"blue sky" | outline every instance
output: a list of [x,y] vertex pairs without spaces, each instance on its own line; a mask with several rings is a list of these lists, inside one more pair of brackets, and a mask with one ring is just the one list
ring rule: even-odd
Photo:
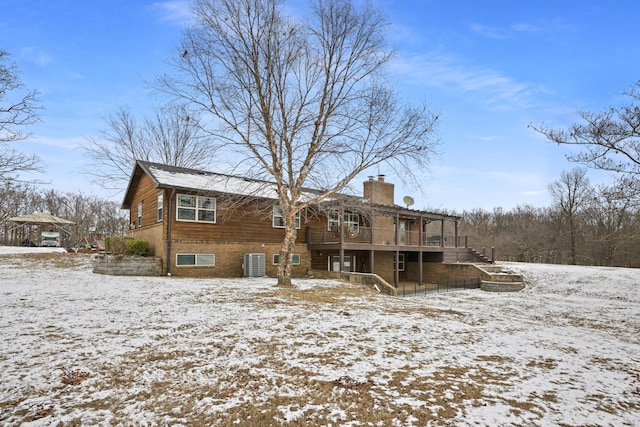
[[[640,79],[640,1],[568,1],[374,0],[374,4],[385,11],[393,24],[387,38],[398,50],[389,72],[402,96],[410,102],[427,101],[440,116],[441,155],[433,160],[429,172],[419,172],[423,188],[403,184],[393,171],[383,168],[369,174],[384,173],[396,186],[396,203],[409,194],[415,199],[414,208],[461,210],[502,208],[509,209],[519,205],[549,206],[547,186],[576,165],[565,160],[567,149],[553,145],[527,127],[531,123],[545,123],[563,128],[577,119],[577,109],[600,111],[625,101],[622,93]],[[50,188],[109,196],[79,171],[89,162],[80,148],[89,137],[97,137],[106,116],[127,105],[136,113],[147,114],[159,102],[147,91],[145,83],[168,69],[164,61],[170,56],[188,16],[188,3],[183,1],[77,0],[0,0],[0,47],[9,51],[21,71],[21,77],[27,88],[39,90],[43,103],[42,122],[32,127],[33,137],[19,144],[21,150],[42,156],[47,173],[31,177],[50,180]],[[591,170],[588,175],[593,183],[606,182],[609,177]],[[294,11],[306,2],[302,0],[288,1]],[[111,196],[120,202],[122,193]]]

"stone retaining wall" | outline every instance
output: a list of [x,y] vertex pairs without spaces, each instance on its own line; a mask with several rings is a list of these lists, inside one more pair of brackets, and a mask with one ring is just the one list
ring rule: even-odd
[[313,277],[342,279],[351,283],[361,284],[373,288],[382,293],[393,296],[397,296],[397,289],[391,285],[378,275],[370,273],[344,272],[343,273],[317,270],[309,270],[308,274]]
[[158,257],[137,257],[125,256],[103,255],[99,255],[95,258],[93,273],[121,276],[159,276],[163,274],[162,265],[162,259]]
[[481,290],[489,292],[515,292],[523,290],[525,288],[525,284],[522,282],[503,282],[481,281]]

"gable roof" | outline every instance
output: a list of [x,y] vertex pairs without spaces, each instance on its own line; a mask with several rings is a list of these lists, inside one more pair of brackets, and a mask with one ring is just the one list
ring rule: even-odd
[[[200,192],[230,194],[266,199],[278,200],[277,186],[272,182],[194,169],[173,166],[137,160],[122,203],[121,209],[131,209],[132,188],[144,173],[151,178],[156,188],[181,190],[191,192]],[[343,194],[338,194],[335,198],[326,201],[327,203],[344,201],[349,200],[349,204],[388,213],[391,212],[409,216],[424,215],[431,218],[456,219],[461,217],[451,215],[410,209],[397,205],[391,206],[374,204],[362,197]],[[304,189],[309,196],[318,194],[318,190]]]
[[68,225],[75,224],[75,222],[44,213],[35,213],[22,216],[9,218],[9,221],[19,224],[48,225]]
[[140,179],[142,173],[149,176],[157,188],[172,189],[194,192],[205,192],[230,194],[260,198],[278,200],[278,195],[275,183],[266,181],[194,169],[166,165],[137,160],[122,204],[123,209],[130,209],[130,196],[132,187],[136,181]]

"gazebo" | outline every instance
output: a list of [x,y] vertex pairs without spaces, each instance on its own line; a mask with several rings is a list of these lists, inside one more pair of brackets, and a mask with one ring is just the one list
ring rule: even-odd
[[58,231],[67,235],[69,237],[72,233],[69,227],[75,224],[75,222],[71,221],[48,214],[42,213],[36,213],[22,216],[9,218],[9,222],[16,224],[7,231],[10,232],[20,227],[24,227],[25,231],[22,236],[22,243],[31,243],[32,241],[31,236],[33,227],[37,227],[47,231]]

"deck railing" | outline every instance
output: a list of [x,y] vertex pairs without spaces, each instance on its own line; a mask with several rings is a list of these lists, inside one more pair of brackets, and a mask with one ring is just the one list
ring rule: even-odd
[[[331,227],[310,227],[308,230],[308,244],[324,244],[349,243],[355,243],[381,245],[396,245],[396,234],[395,229],[383,228],[361,227],[343,227],[341,237],[341,229],[337,226]],[[398,236],[397,241],[397,245],[404,246],[455,247],[465,247],[467,239],[463,236],[447,235],[433,234],[422,233],[422,241],[420,241],[420,233],[416,231],[406,231]]]

